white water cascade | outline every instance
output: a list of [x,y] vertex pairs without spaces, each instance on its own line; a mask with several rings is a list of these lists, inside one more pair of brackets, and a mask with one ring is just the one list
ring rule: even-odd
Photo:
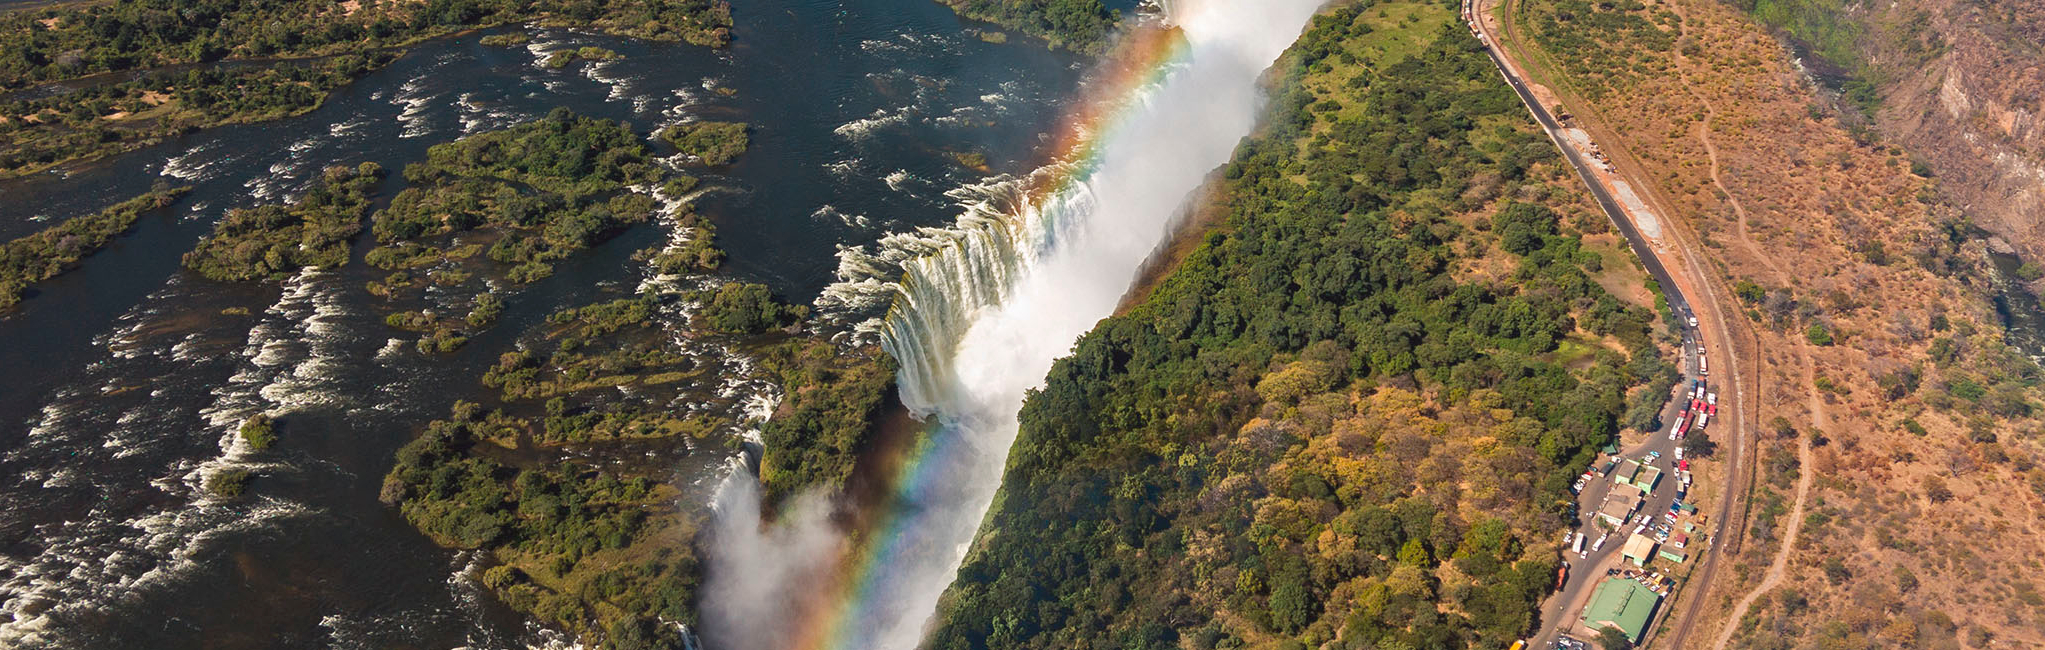
[[[919,236],[924,254],[905,260],[892,307],[880,329],[884,347],[902,364],[899,379],[904,404],[942,424],[900,477],[899,502],[870,536],[839,616],[821,632],[763,632],[789,604],[815,592],[817,558],[739,550],[797,538],[787,527],[822,525],[820,516],[785,516],[782,530],[764,531],[745,521],[723,520],[713,550],[705,619],[714,644],[749,650],[809,645],[866,650],[911,650],[922,641],[939,597],[951,581],[997,490],[1026,391],[1041,384],[1054,360],[1068,353],[1074,341],[1115,309],[1145,261],[1169,237],[1173,222],[1191,195],[1253,129],[1262,106],[1257,79],[1295,39],[1323,0],[1176,0],[1167,11],[1186,41],[1160,77],[1135,92],[1098,130],[1085,160],[1045,172],[1067,179],[1043,200],[988,201],[1005,209],[969,211],[952,230]],[[720,510],[753,519],[753,510],[737,505]],[[759,581],[779,579],[789,583],[762,590]]]

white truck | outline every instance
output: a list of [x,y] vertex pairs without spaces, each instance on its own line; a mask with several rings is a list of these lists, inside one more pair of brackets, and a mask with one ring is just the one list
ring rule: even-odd
[[1586,541],[1586,535],[1580,532],[1576,534],[1573,546],[1573,550],[1578,554],[1580,558],[1587,558],[1588,553],[1585,551]]

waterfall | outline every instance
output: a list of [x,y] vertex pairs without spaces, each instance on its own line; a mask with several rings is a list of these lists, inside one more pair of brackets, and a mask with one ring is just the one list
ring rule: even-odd
[[[836,561],[797,551],[761,553],[770,539],[812,539],[789,529],[828,525],[815,516],[786,517],[765,533],[745,509],[712,549],[706,628],[718,635],[718,647],[907,650],[916,648],[996,493],[1027,391],[1041,383],[1054,360],[1068,353],[1074,341],[1112,311],[1151,254],[1169,237],[1174,219],[1211,171],[1227,163],[1237,143],[1253,129],[1262,105],[1257,79],[1297,37],[1322,0],[1178,0],[1168,5],[1173,29],[1145,29],[1158,47],[1125,46],[1120,68],[1106,70],[1091,109],[1076,118],[1083,136],[1066,161],[1025,177],[976,186],[955,226],[884,238],[879,252],[841,251],[841,279],[819,304],[867,305],[884,295],[892,307],[872,329],[899,364],[902,402],[939,426],[903,465],[889,510],[854,544],[813,548],[858,548],[843,566],[819,568]],[[878,279],[890,262],[899,268],[899,282]]]
[[[1031,200],[1031,182],[1005,182],[989,186],[1000,194],[970,205],[967,217],[951,230],[949,244],[931,253],[904,261],[894,303],[880,326],[882,347],[900,363],[899,382],[903,404],[919,415],[941,414],[945,405],[957,403],[960,396],[950,389],[957,343],[983,311],[1004,303],[1015,286],[1064,232],[1093,212],[1094,200],[1091,188],[1083,182],[1071,182],[1043,201]],[[1069,174],[1071,165],[1053,165],[1024,180],[1040,182]]]

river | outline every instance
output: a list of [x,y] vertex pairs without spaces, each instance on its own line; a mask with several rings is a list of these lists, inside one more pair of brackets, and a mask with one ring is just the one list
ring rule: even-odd
[[[304,189],[324,166],[375,160],[395,172],[435,143],[536,118],[556,106],[633,123],[642,131],[689,117],[744,120],[755,125],[751,151],[711,181],[728,188],[702,199],[731,258],[722,274],[766,283],[796,301],[810,300],[838,278],[840,248],[870,245],[888,234],[950,224],[960,212],[953,190],[982,182],[949,154],[980,151],[996,173],[1027,174],[1060,152],[1050,139],[1083,74],[1083,61],[1024,38],[986,44],[943,6],[928,0],[757,0],[736,9],[738,40],[726,51],[538,29],[532,47],[486,48],[472,35],[422,44],[390,66],[340,90],[319,109],[297,118],[204,131],[63,175],[49,174],[0,184],[0,236],[15,237],[134,195],[161,181],[196,188],[171,210],[151,215],[76,271],[42,284],[0,327],[0,536],[0,648],[508,648],[559,643],[484,597],[467,573],[472,558],[433,546],[376,498],[394,450],[457,399],[477,396],[479,371],[547,312],[632,288],[640,270],[626,258],[664,235],[643,226],[561,265],[554,276],[515,292],[503,321],[452,355],[425,357],[399,351],[362,284],[378,275],[359,263],[332,272],[306,273],[284,284],[222,285],[179,271],[178,260],[226,209],[282,200]],[[283,441],[275,452],[254,457],[235,450],[230,430],[259,410],[281,416]],[[205,496],[200,477],[224,466],[246,466],[259,472],[250,498],[231,502]],[[550,71],[536,64],[546,50],[584,44],[616,49],[624,60]],[[676,471],[713,473],[728,459],[707,457]],[[394,173],[378,193],[386,200],[404,186]]]

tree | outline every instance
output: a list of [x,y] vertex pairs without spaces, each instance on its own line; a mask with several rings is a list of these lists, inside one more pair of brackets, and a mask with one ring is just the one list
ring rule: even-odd
[[1683,447],[1687,455],[1699,458],[1706,458],[1712,456],[1715,452],[1717,444],[1711,440],[1705,431],[1697,430],[1684,439]]
[[1791,422],[1786,418],[1782,416],[1776,416],[1770,420],[1770,429],[1778,438],[1788,438],[1794,436],[1796,432]]
[[1833,344],[1834,340],[1832,334],[1822,324],[1814,323],[1807,328],[1805,334],[1808,342],[1813,345],[1822,346],[1829,346]]
[[1599,645],[1606,650],[1628,650],[1633,647],[1632,642],[1622,630],[1615,626],[1606,626],[1599,629],[1598,641]]
[[792,323],[807,315],[807,307],[782,304],[773,297],[770,289],[763,284],[732,282],[723,285],[709,297],[702,314],[712,328],[718,331],[733,334],[754,334]]
[[1954,496],[1944,480],[1937,476],[1926,476],[1922,481],[1922,487],[1926,497],[1934,504],[1941,504],[1951,500]]

